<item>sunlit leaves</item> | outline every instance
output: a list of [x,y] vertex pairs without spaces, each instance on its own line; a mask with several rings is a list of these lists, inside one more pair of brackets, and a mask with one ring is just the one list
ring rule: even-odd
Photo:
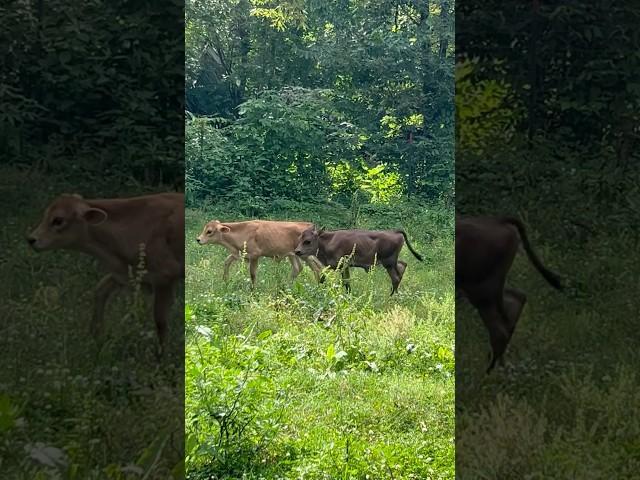
[[346,162],[342,162],[336,165],[328,165],[327,169],[332,181],[332,188],[334,192],[352,194],[359,190],[366,193],[370,202],[386,204],[398,199],[403,192],[403,186],[399,173],[388,170],[386,165],[380,164],[370,168],[362,162],[358,167]]
[[476,154],[482,154],[497,141],[504,143],[508,141],[514,132],[515,123],[522,114],[522,109],[515,100],[510,86],[505,81],[489,79],[478,80],[473,77],[475,63],[469,60],[465,60],[456,64],[456,116],[457,146],[464,152],[472,152]]
[[393,115],[386,115],[380,120],[381,126],[385,129],[384,138],[394,138],[399,136],[403,130],[411,127],[420,128],[424,123],[424,115],[419,113],[414,113],[400,119]]
[[265,19],[269,21],[270,26],[279,31],[283,31],[290,26],[306,29],[306,17],[304,9],[304,2],[300,0],[277,1],[263,0],[252,0],[252,4],[251,15],[256,17]]

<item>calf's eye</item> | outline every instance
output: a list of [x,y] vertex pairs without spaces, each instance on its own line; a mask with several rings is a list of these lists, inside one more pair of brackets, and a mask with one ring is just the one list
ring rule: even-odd
[[64,220],[60,217],[56,217],[52,220],[51,225],[54,226],[58,226],[62,225],[63,221]]
[[306,240],[302,243],[305,245],[307,245],[311,243],[309,240]]

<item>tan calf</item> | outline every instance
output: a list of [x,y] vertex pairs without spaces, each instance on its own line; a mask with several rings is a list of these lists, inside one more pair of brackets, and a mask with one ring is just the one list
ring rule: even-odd
[[[260,257],[269,257],[277,259],[287,258],[292,265],[291,280],[295,279],[304,267],[294,252],[298,239],[302,232],[311,227],[311,223],[299,222],[255,220],[240,222],[228,222],[222,223],[216,219],[205,224],[202,232],[196,239],[199,244],[203,245],[208,243],[222,245],[228,250],[229,254],[224,263],[223,280],[228,280],[230,266],[244,255],[249,262],[249,268],[252,285],[255,286],[258,262]],[[312,258],[305,261],[317,275],[319,268]]]
[[37,251],[60,249],[80,251],[98,259],[108,273],[99,283],[96,290],[91,330],[95,335],[101,332],[106,301],[116,289],[129,283],[130,270],[136,276],[136,269],[140,262],[141,247],[144,252],[144,268],[147,272],[142,278],[143,286],[149,287],[153,295],[153,314],[162,353],[166,341],[169,311],[174,301],[176,285],[184,275],[184,195],[180,193],[165,193],[121,199],[85,199],[78,195],[61,195],[49,205],[40,224],[27,238],[30,245]]

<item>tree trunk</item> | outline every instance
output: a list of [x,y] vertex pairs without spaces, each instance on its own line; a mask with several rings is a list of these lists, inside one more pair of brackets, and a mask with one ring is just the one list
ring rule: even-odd
[[449,44],[449,37],[448,39],[449,31],[449,0],[443,0],[441,6],[441,24],[440,39],[439,56],[441,61],[445,60]]

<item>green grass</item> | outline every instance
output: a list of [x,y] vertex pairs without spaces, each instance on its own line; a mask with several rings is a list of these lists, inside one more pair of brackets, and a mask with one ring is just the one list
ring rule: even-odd
[[529,222],[532,240],[547,265],[562,273],[569,286],[567,293],[559,293],[550,288],[521,254],[507,282],[527,292],[528,301],[506,356],[507,368],[498,368],[488,377],[482,373],[487,364],[488,338],[477,313],[465,304],[458,305],[456,330],[456,448],[458,452],[456,471],[459,479],[517,479],[578,478],[582,479],[637,478],[640,461],[640,421],[635,413],[640,406],[638,331],[640,257],[637,242],[620,231],[610,232],[605,229],[587,238],[567,238],[563,229],[538,233],[533,226],[562,225],[561,219],[542,216]]
[[[91,192],[71,185],[67,180],[5,169],[0,172],[3,218],[0,228],[0,279],[0,383],[0,477],[16,479],[119,479],[148,478],[167,479],[182,460],[183,404],[183,329],[180,304],[176,308],[170,326],[171,337],[168,357],[159,365],[154,357],[155,333],[153,322],[143,306],[124,296],[114,298],[107,308],[106,338],[98,345],[87,332],[92,306],[92,289],[102,275],[93,259],[70,252],[31,252],[25,241],[25,235],[39,222],[45,206],[59,193],[78,191],[88,197],[92,194],[117,195],[123,186],[93,183]],[[35,185],[28,192],[24,185]]]
[[[406,228],[414,247],[428,259],[421,265],[405,248],[400,257],[409,263],[397,296],[390,297],[390,282],[383,268],[370,273],[356,269],[352,274],[353,293],[346,294],[334,274],[325,285],[317,285],[310,270],[306,267],[293,285],[289,280],[290,264],[262,258],[255,292],[250,289],[246,264],[234,267],[228,284],[222,281],[222,263],[227,253],[221,246],[199,246],[194,240],[205,222],[212,219],[235,220],[240,218],[216,209],[187,211],[186,384],[187,477],[193,479],[367,479],[454,479],[454,372],[453,215],[440,208],[426,210],[417,206],[400,206],[394,209],[363,210],[359,228]],[[298,205],[294,211],[287,204],[269,217],[281,219],[310,219],[331,228],[347,226],[350,212],[338,207]],[[416,347],[410,354],[406,349],[411,343]]]

